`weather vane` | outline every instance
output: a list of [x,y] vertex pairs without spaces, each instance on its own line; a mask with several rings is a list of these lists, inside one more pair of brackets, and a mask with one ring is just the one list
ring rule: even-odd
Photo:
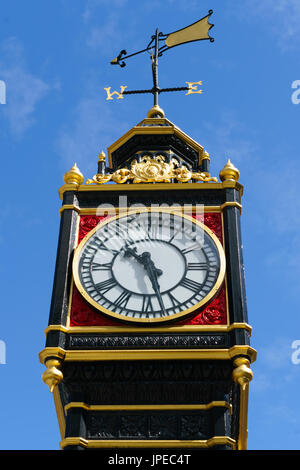
[[187,91],[186,95],[194,93],[202,93],[202,90],[197,87],[203,83],[201,81],[195,82],[186,82],[188,86],[183,87],[163,88],[159,88],[158,81],[158,58],[162,56],[164,52],[176,46],[187,43],[200,40],[206,40],[215,41],[209,35],[209,31],[214,25],[209,23],[209,19],[214,10],[209,10],[208,15],[194,23],[186,27],[169,34],[164,34],[156,29],[155,35],[152,36],[150,41],[146,48],[134,53],[127,55],[126,50],[121,50],[120,54],[110,62],[113,65],[119,65],[121,68],[126,66],[125,60],[144,52],[151,51],[153,86],[151,89],[126,91],[127,86],[121,85],[120,92],[115,91],[111,92],[111,87],[104,88],[107,94],[106,100],[113,100],[113,95],[117,95],[117,99],[123,99],[124,95],[146,93],[152,93],[154,98],[154,105],[158,106],[158,97],[161,92],[183,91]]

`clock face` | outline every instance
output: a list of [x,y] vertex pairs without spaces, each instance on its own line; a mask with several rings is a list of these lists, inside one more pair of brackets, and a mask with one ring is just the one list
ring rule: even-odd
[[169,321],[182,317],[197,309],[206,305],[215,295],[223,282],[225,270],[225,257],[222,246],[216,236],[205,226],[191,217],[161,209],[134,211],[105,219],[82,240],[75,252],[73,266],[74,281],[79,291],[90,304],[101,312],[126,321],[150,323]]

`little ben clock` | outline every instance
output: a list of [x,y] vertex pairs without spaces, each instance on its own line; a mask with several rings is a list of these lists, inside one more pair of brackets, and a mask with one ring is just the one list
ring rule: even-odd
[[93,229],[81,242],[75,251],[73,263],[73,274],[75,284],[81,294],[91,305],[102,313],[124,321],[151,324],[177,320],[204,306],[216,295],[224,279],[225,271],[225,256],[221,243],[210,229],[191,216],[175,210],[159,208],[146,209],[129,210],[116,216],[108,216]]

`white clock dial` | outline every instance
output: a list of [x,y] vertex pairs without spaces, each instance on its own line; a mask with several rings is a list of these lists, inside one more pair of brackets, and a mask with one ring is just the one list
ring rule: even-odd
[[223,280],[225,269],[225,257],[221,244],[211,231],[193,218],[159,209],[141,212],[136,211],[110,218],[95,228],[81,243],[76,251],[74,259],[74,280],[80,292],[92,305],[104,313],[130,321],[155,322],[171,320],[187,314],[204,305],[215,295]]

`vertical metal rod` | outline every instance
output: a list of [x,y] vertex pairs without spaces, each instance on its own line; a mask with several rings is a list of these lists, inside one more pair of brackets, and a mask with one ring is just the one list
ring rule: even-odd
[[158,44],[159,40],[158,37],[159,33],[157,28],[156,30],[155,37],[155,50],[154,57],[152,57],[152,65],[153,83],[153,87],[154,105],[158,105],[158,96],[159,92],[158,81]]

